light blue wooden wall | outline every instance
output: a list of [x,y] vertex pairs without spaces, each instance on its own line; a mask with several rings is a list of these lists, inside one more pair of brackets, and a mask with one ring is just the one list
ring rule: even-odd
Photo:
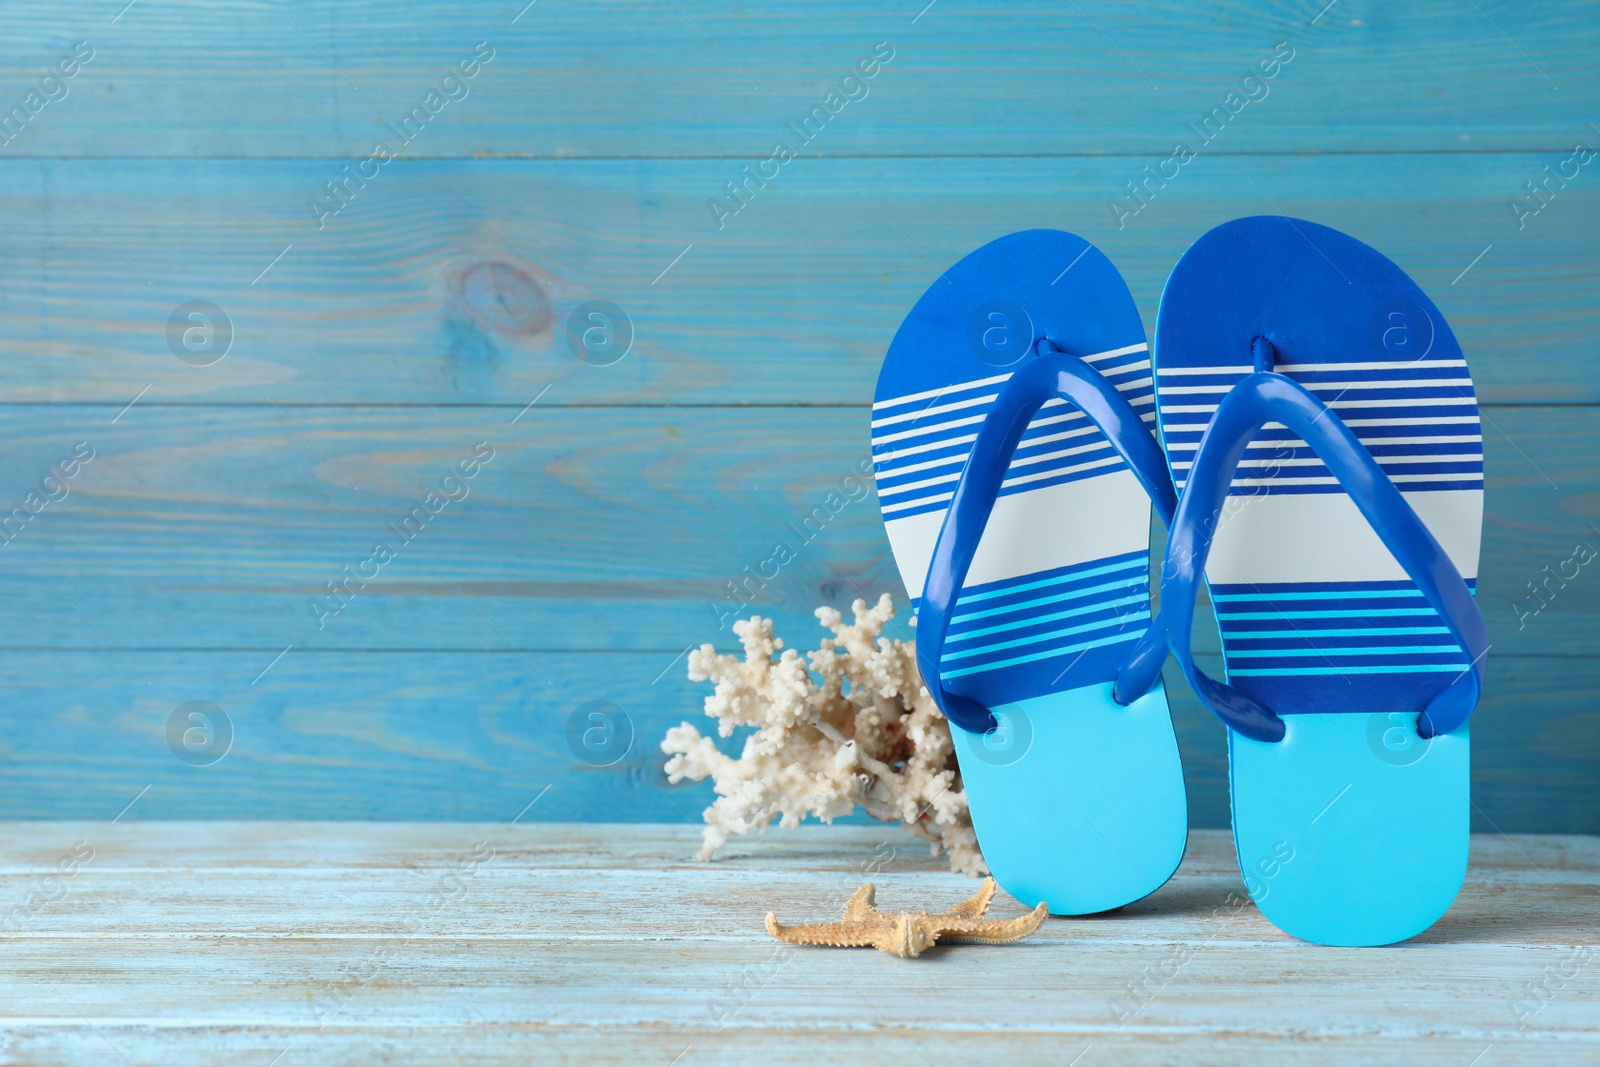
[[[1342,228],[1386,251],[1433,294],[1470,355],[1484,403],[1489,494],[1480,600],[1491,625],[1490,692],[1473,725],[1479,829],[1600,832],[1600,571],[1591,566],[1534,602],[1526,589],[1600,536],[1600,313],[1596,299],[1600,160],[1549,184],[1531,218],[1511,206],[1582,143],[1600,148],[1600,21],[1595,4],[1448,3],[936,4],[484,3],[96,3],[4,6],[0,105],[21,107],[0,158],[0,512],[55,496],[0,547],[6,620],[0,643],[0,817],[111,817],[143,788],[142,817],[509,819],[551,784],[527,818],[696,819],[709,789],[665,785],[654,745],[665,728],[701,711],[679,653],[704,640],[731,649],[725,590],[867,456],[866,406],[881,354],[904,312],[941,269],[983,241],[1025,226],[1064,227],[1097,242],[1125,273],[1149,326],[1167,269],[1195,236],[1237,215],[1284,211]],[[758,597],[794,646],[818,635],[811,608],[899,587],[873,500],[850,503]],[[481,441],[494,459],[322,629],[307,602],[353,567]],[[1143,209],[1119,226],[1110,203],[1171,151],[1283,41],[1294,56]],[[1176,706],[1197,824],[1226,825],[1225,734],[1190,698]],[[635,749],[613,767],[588,767],[567,746],[566,719],[589,700],[612,701],[633,720]],[[637,340],[619,364],[581,363],[568,348],[566,320],[592,299],[625,308]],[[167,742],[175,708],[211,701],[232,721],[232,751],[211,767],[181,762]],[[313,203],[440,88],[457,94],[320,224]],[[219,363],[173,355],[167,323],[190,300],[224,308],[235,336]],[[873,51],[893,57],[802,147],[791,129]],[[800,153],[721,222],[707,204],[783,139]],[[462,87],[443,78],[481,42],[488,59]],[[40,80],[75,49],[93,56],[65,81]],[[82,441],[93,460],[58,469]]]

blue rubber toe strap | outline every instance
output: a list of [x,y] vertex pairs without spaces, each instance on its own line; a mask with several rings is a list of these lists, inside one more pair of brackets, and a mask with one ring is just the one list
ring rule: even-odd
[[1161,587],[1161,605],[1173,654],[1194,689],[1226,724],[1243,735],[1261,741],[1278,741],[1285,735],[1284,721],[1254,696],[1204,675],[1193,662],[1190,631],[1201,577],[1234,473],[1251,441],[1266,423],[1281,423],[1307,443],[1324,462],[1470,658],[1471,665],[1431,700],[1417,722],[1422,738],[1450,732],[1465,722],[1478,702],[1482,688],[1488,644],[1484,622],[1470,590],[1444,550],[1360,441],[1323,402],[1291,379],[1277,373],[1258,372],[1248,376],[1223,398],[1202,438],[1170,534]]
[[[916,655],[925,686],[949,721],[972,733],[987,733],[997,725],[991,711],[975,700],[944,690],[939,667],[953,609],[1002,486],[1011,459],[1036,410],[1055,396],[1070,402],[1094,423],[1132,470],[1157,507],[1164,523],[1170,524],[1177,504],[1159,445],[1123,395],[1089,364],[1043,340],[1001,389],[980,430],[941,527],[918,608]],[[1151,626],[1117,680],[1116,699],[1126,704],[1151,689],[1165,659],[1167,640],[1159,620]]]

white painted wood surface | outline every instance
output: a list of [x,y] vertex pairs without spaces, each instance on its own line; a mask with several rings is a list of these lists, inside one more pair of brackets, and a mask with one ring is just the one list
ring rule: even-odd
[[[686,1067],[716,1063],[1049,1064],[1588,1064],[1599,1063],[1600,837],[1475,837],[1468,884],[1447,917],[1414,942],[1385,949],[1335,950],[1292,941],[1246,905],[1226,833],[1197,831],[1178,875],[1154,896],[1103,918],[1051,920],[1035,938],[1010,946],[956,946],[907,961],[869,950],[804,949],[772,942],[761,927],[767,909],[789,922],[830,918],[860,881],[875,880],[884,909],[945,908],[974,888],[894,827],[818,827],[736,842],[716,864],[693,863],[698,831],[687,825],[154,822],[0,824],[0,1064],[47,1064],[620,1063]],[[1002,892],[990,914],[1007,918],[1023,910]]]

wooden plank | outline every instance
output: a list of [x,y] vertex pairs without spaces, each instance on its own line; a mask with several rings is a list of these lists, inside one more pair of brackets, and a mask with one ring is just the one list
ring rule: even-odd
[[[280,820],[170,820],[154,816],[142,800],[119,819],[0,820],[0,878],[27,878],[57,864],[68,841],[94,838],[94,870],[114,869],[124,875],[209,869],[228,878],[249,870],[333,874],[364,869],[420,872],[453,870],[480,840],[491,840],[496,856],[478,872],[511,870],[521,874],[568,871],[674,873],[709,879],[744,879],[774,870],[853,876],[862,870],[861,860],[883,859],[882,845],[897,846],[877,879],[880,886],[898,885],[897,878],[913,876],[941,892],[970,886],[915,842],[907,849],[881,824],[825,827],[812,823],[793,831],[733,839],[722,859],[707,865],[690,859],[699,839],[678,822],[589,823],[540,820],[386,821],[318,819],[291,825]],[[1530,868],[1559,876],[1557,880],[1586,885],[1600,879],[1600,861],[1592,835],[1474,835],[1471,865],[1475,882],[1489,885],[1525,878]],[[1224,833],[1196,831],[1181,867],[1184,879],[1232,877],[1237,871],[1233,847]],[[1163,923],[1183,921],[1182,910],[1154,909],[1149,899],[1129,906],[1132,912]],[[52,905],[50,922],[79,922]],[[147,909],[138,920],[149,924],[162,916]],[[1131,939],[1137,929],[1117,928],[1118,939]],[[335,935],[343,927],[331,922],[317,929]],[[1096,925],[1085,920],[1084,936],[1095,936]],[[94,909],[83,909],[81,922],[90,922]],[[1151,929],[1147,939],[1160,942],[1162,935]],[[183,822],[183,833],[174,833],[174,822]],[[137,904],[124,897],[117,907]]]
[[[495,57],[436,111],[406,151],[424,156],[766,156],[779,138],[808,154],[1000,155],[1142,153],[1161,159],[1214,109],[1239,110],[1217,141],[1229,151],[1426,151],[1569,146],[1594,112],[1600,85],[1590,57],[1600,40],[1589,4],[1527,5],[1485,0],[1476,11],[1344,0],[1332,11],[1315,1],[1266,6],[1218,2],[1175,6],[1153,19],[1135,7],[1087,0],[1075,8],[1040,2],[1005,6],[823,3],[800,9],[723,10],[712,4],[545,3],[527,11],[517,0],[459,6],[446,26],[421,9],[322,0],[271,7],[232,2],[143,5],[115,18],[118,6],[70,13],[9,4],[3,62],[16,73],[14,95],[83,39],[95,56],[7,149],[43,155],[207,157],[360,156],[382,129],[439,89],[448,69],[484,41]],[[825,99],[879,43],[892,60],[864,84],[845,86],[856,102]],[[824,104],[836,113],[805,143],[787,128]],[[1275,53],[1290,60],[1262,85],[1242,81]]]
[[[143,803],[122,820],[9,822],[0,827],[0,902],[21,899],[67,855],[79,863],[47,904],[8,921],[5,935],[28,941],[88,936],[130,942],[201,935],[343,939],[399,938],[414,931],[427,938],[616,943],[652,938],[679,941],[752,941],[768,909],[788,917],[817,910],[820,891],[850,893],[861,878],[878,884],[884,908],[910,894],[970,895],[972,884],[896,829],[879,826],[810,827],[733,842],[724,858],[705,864],[692,859],[699,838],[679,823],[309,822],[209,820],[183,823],[135,818]],[[1562,896],[1600,888],[1600,843],[1588,835],[1479,835],[1473,839],[1472,890],[1419,943],[1509,947],[1582,943],[1598,904],[1561,908]],[[1200,906],[1242,887],[1232,840],[1224,830],[1195,830],[1178,879],[1158,894],[1130,905],[1105,922],[1062,922],[1074,938],[1093,945],[1156,945],[1185,936]],[[466,883],[444,914],[411,919],[406,906],[419,890],[434,890],[441,881]],[[1233,945],[1294,943],[1253,913],[1221,932]],[[184,903],[197,887],[233,900],[228,909],[211,913]],[[1522,923],[1494,913],[1497,895],[1523,896]],[[582,881],[587,892],[573,892],[560,910],[540,910],[540,900],[558,898]],[[670,929],[658,928],[661,913],[690,912]],[[1002,894],[995,913],[1020,906]]]
[[[11,326],[0,339],[0,388],[10,402],[97,402],[117,411],[141,394],[141,403],[499,404],[512,414],[549,387],[549,403],[866,403],[885,348],[906,311],[945,267],[997,235],[1035,226],[1071,229],[1098,243],[1125,274],[1149,328],[1170,266],[1204,230],[1234,217],[1280,210],[1342,228],[1387,252],[1436,298],[1471,358],[1481,397],[1501,403],[1595,403],[1600,393],[1593,367],[1600,324],[1589,271],[1600,184],[1574,180],[1520,229],[1509,203],[1560,154],[1509,152],[1471,155],[1200,156],[1120,229],[1108,206],[1138,170],[1132,159],[830,159],[799,162],[720,229],[708,209],[730,160],[399,161],[380,174],[320,230],[307,204],[337,170],[327,160],[121,160],[111,183],[100,160],[0,159],[0,309]],[[587,301],[615,303],[632,321],[634,348],[613,366],[575,359],[566,328]],[[201,368],[177,358],[167,329],[179,306],[198,299],[216,303],[233,327],[231,352]]]
[[[886,851],[876,828],[809,829],[717,865],[682,864],[692,833],[658,826],[144,823],[8,824],[0,828],[0,901],[51,898],[10,924],[6,949],[16,966],[0,976],[0,1030],[21,1062],[104,1062],[108,1044],[133,1062],[194,1063],[206,1052],[320,1063],[404,1046],[407,1058],[472,1062],[646,1062],[694,1053],[697,1062],[803,1062],[820,1048],[854,1060],[874,1051],[939,1064],[1000,1056],[1019,1062],[1060,1062],[1090,1046],[1123,1062],[1167,1062],[1200,1054],[1251,1065],[1314,1053],[1338,1063],[1358,1054],[1495,1050],[1502,1062],[1584,1063],[1599,1052],[1591,930],[1600,913],[1600,839],[1573,837],[1477,837],[1463,894],[1440,924],[1404,947],[1331,950],[1288,939],[1245,904],[1226,832],[1196,832],[1177,875],[1147,900],[1093,920],[1054,920],[1026,943],[943,950],[913,964],[870,951],[788,950],[770,941],[759,922],[767,909],[798,916],[831,909],[870,871],[884,907],[921,906],[966,894],[973,884],[918,856]],[[999,1010],[992,996],[950,997],[950,988],[1007,990]],[[59,860],[74,851],[84,859],[63,875]],[[1541,982],[1537,1013],[1520,1007]],[[995,913],[1020,910],[1004,893]]]
[[[740,604],[729,586],[760,570],[780,538],[793,543],[797,558],[780,572],[789,621],[815,630],[814,607],[895,588],[878,510],[860,466],[867,461],[865,411],[830,409],[533,409],[513,424],[515,409],[135,408],[113,425],[105,408],[21,408],[5,427],[5,499],[18,505],[80,440],[96,452],[69,483],[71,494],[27,522],[3,548],[13,587],[57,622],[12,635],[29,646],[197,648],[482,648],[679,650],[702,639],[730,643]],[[387,564],[373,559],[380,540],[396,554]],[[453,475],[461,462],[479,465],[474,479]]]
[[[1321,1064],[1318,1052],[1370,1064],[1442,1063],[1463,1065],[1490,1046],[1507,1062],[1552,1067],[1591,1067],[1595,1051],[1592,1045],[1517,1033],[1502,1041],[1483,1039],[1482,1034],[1401,1033],[1389,1026],[1367,1034],[1354,1033],[1354,1023],[1334,1034],[1307,1033],[1285,1024],[1264,1005],[1247,1029],[1227,1035],[1187,1032],[1126,1035],[1094,1026],[1043,1029],[1014,1014],[998,1017],[990,1027],[962,1030],[901,1024],[875,1015],[832,1030],[783,1028],[752,1023],[723,1029],[691,1025],[651,1028],[492,1025],[478,1019],[458,1000],[464,1018],[446,1023],[414,1024],[403,1020],[371,1025],[331,1027],[311,1035],[280,1027],[193,1029],[126,1027],[19,1026],[0,1036],[19,1063],[100,1065],[114,1060],[114,1049],[142,1067],[200,1067],[216,1063],[216,1048],[223,1047],[239,1062],[269,1064],[276,1054],[297,1065],[343,1065],[384,1056],[399,1064],[414,1056],[468,1067],[670,1063],[743,1066],[755,1061],[775,1067],[813,1067],[817,1063],[907,1061],[934,1067],[961,1067],[1003,1055],[1007,1063],[1058,1067],[1084,1052],[1083,1067],[1099,1060],[1129,1067],[1166,1067],[1181,1062],[1224,1063],[1241,1067],[1275,1067],[1299,1060]],[[763,1018],[783,1014],[783,1004],[762,1003]],[[923,994],[937,999],[938,989],[928,987]]]
[[[714,799],[709,785],[668,784],[658,743],[669,727],[700,715],[705,688],[689,682],[675,654],[311,653],[292,651],[274,664],[275,653],[137,653],[137,665],[96,654],[32,653],[33,668],[14,658],[14,673],[33,680],[10,695],[15,713],[4,718],[3,804],[22,818],[113,815],[149,785],[137,807],[150,817],[239,816],[249,818],[510,819],[527,807],[526,819],[700,820],[700,811]],[[593,701],[602,701],[617,725],[618,752],[594,756],[579,743]],[[207,701],[199,733],[184,741],[191,701]]]
[[[0,435],[0,515],[8,515],[84,440],[96,453],[66,485],[70,494],[21,525],[1,548],[11,608],[30,624],[0,635],[0,648],[241,649],[588,649],[679,650],[705,640],[732,648],[731,620],[756,612],[773,617],[794,643],[820,636],[813,609],[890,592],[905,603],[872,493],[858,478],[866,454],[864,409],[554,408],[540,404],[519,417],[515,408],[134,407],[125,414],[99,407],[12,407]],[[1600,585],[1589,566],[1569,562],[1576,544],[1600,545],[1587,488],[1597,480],[1600,409],[1585,407],[1494,409],[1486,439],[1489,484],[1480,597],[1497,655],[1593,654],[1600,637]],[[482,441],[495,453],[474,479],[451,482],[458,496],[404,543],[395,530]],[[397,554],[381,567],[369,562],[380,540]],[[1201,649],[1216,649],[1215,631],[1201,614]],[[790,546],[792,562],[773,565],[778,543]],[[346,594],[326,592],[352,574]]]
[[[697,826],[712,796],[709,784],[669,786],[661,772],[660,739],[669,727],[688,720],[710,734],[715,725],[701,714],[707,686],[689,682],[675,653],[448,653],[413,651],[290,652],[274,663],[275,652],[131,652],[133,667],[110,652],[0,652],[0,680],[10,711],[0,719],[0,815],[9,818],[110,818],[150,785],[135,807],[146,818],[364,819],[509,820],[537,798],[525,820],[668,820]],[[1600,787],[1593,774],[1599,695],[1590,658],[1490,656],[1487,694],[1473,721],[1475,828],[1484,831],[1600,833]],[[1169,690],[1196,827],[1228,826],[1227,743],[1224,729],[1168,669]],[[632,741],[609,766],[591,766],[569,738],[569,721],[593,700],[609,702],[608,712],[631,725]],[[186,761],[178,753],[191,722],[180,708],[197,699],[217,705],[232,731],[231,748],[214,764],[198,765],[221,749],[226,728],[190,738],[199,752]],[[881,830],[901,842],[900,829]]]
[[[537,937],[520,931],[497,938],[467,932],[407,940],[403,925],[393,936],[329,937],[311,947],[299,933],[231,939],[232,931],[180,930],[170,938],[125,934],[108,937],[29,937],[10,954],[34,979],[0,978],[9,1015],[33,1023],[53,1016],[72,1026],[72,1007],[98,1026],[193,1020],[176,996],[186,986],[208,990],[209,1012],[236,1026],[248,1019],[315,1027],[319,1005],[313,998],[343,992],[346,976],[376,956],[385,958],[383,989],[356,988],[340,1018],[356,1025],[389,1023],[402,1002],[418,1016],[460,1026],[474,1017],[457,999],[463,986],[479,994],[477,1009],[491,1024],[515,1025],[536,1006],[551,1023],[644,1027],[676,1014],[709,1022],[720,988],[743,969],[778,951],[759,924],[772,896],[747,898],[760,884],[741,886],[741,937],[711,938],[685,920],[704,917],[691,911],[668,923],[661,916],[695,891],[695,882],[680,878],[645,907],[636,902],[637,924],[656,918],[657,938],[605,936],[602,924],[616,915],[575,916],[573,937]],[[1434,1023],[1487,1036],[1516,1027],[1510,1002],[1525,982],[1583,942],[1581,933],[1539,951],[1478,941],[1469,956],[1477,966],[1402,1010],[1395,1001],[1438,979],[1439,957],[1461,956],[1449,940],[1435,952],[1338,953],[1296,944],[1259,919],[1259,928],[1197,961],[1184,977],[1202,988],[1175,991],[1138,1020],[1146,1026],[1210,1029],[1254,1023],[1261,1003],[1238,974],[1243,948],[1301,966],[1279,981],[1261,980],[1270,1005],[1304,994],[1310,982],[1342,975],[1308,1013],[1329,1016],[1328,1030],[1377,1017],[1417,1026],[1416,1010],[1439,1011],[1451,991],[1478,1008],[1494,1003],[1500,1017],[1479,1021],[1463,1005]],[[1017,989],[1016,1015],[1046,1014],[1045,999],[1059,995],[1070,1005],[1056,1024],[1083,1028],[1116,1024],[1110,997],[1160,951],[1069,936],[1073,924],[1059,922],[1032,947],[1008,959],[940,957],[937,973],[906,976],[910,988],[878,1009],[925,1030],[973,1028],[994,1010],[981,1002],[944,1014],[933,993],[940,979],[995,980],[997,967],[1038,985]],[[804,1029],[846,1025],[862,1008],[849,983],[874,990],[894,964],[867,953],[797,953],[792,979],[800,1002],[784,1005],[778,988],[746,1011],[783,1010],[789,1026]],[[1582,1003],[1594,987],[1592,977],[1539,1022],[1569,1038],[1593,1040],[1593,1013]],[[534,881],[498,906],[520,910],[559,906],[563,887]],[[330,898],[337,889],[299,877],[282,888],[282,910],[302,915],[304,906],[286,898],[299,886],[303,900]],[[210,936],[225,941],[220,950],[182,954],[170,942],[198,942]],[[432,887],[415,879],[389,908],[414,904]],[[262,980],[299,1000],[283,1006],[263,1004]],[[614,888],[603,880],[570,878],[572,892],[602,892]],[[831,902],[842,890],[836,875],[823,894],[812,881],[812,900]],[[955,903],[975,887],[970,883],[934,897]],[[1221,906],[1225,891],[1193,904]],[[1503,903],[1522,903],[1513,892],[1497,894]],[[909,1004],[911,992],[932,1003]],[[192,886],[211,899],[213,888]],[[144,890],[136,880],[124,892]]]

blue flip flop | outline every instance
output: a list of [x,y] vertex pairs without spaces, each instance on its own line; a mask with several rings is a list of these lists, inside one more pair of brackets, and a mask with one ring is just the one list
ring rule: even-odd
[[[1265,916],[1284,931],[1307,941],[1348,946],[1389,944],[1421,933],[1447,910],[1465,877],[1469,828],[1469,717],[1480,696],[1488,641],[1474,598],[1482,515],[1482,443],[1475,394],[1460,348],[1438,309],[1403,271],[1372,248],[1325,226],[1273,215],[1235,220],[1205,234],[1184,254],[1165,285],[1156,330],[1158,410],[1173,477],[1182,494],[1162,576],[1162,605],[1173,654],[1197,693],[1230,728],[1230,777],[1235,845],[1248,888]],[[1226,685],[1200,673],[1192,658],[1190,626],[1202,570],[1216,608],[1226,667]]]
[[959,261],[934,282],[908,315],[886,353],[873,405],[872,442],[879,499],[897,567],[917,609],[918,660],[926,686],[949,721],[979,845],[996,880],[1023,903],[1046,902],[1054,914],[1087,914],[1123,906],[1159,888],[1180,863],[1188,836],[1186,799],[1178,751],[1159,672],[1167,650],[1165,635],[1149,619],[1149,532],[1152,498],[1168,521],[1176,499],[1153,434],[1153,391],[1143,327],[1126,285],[1106,257],[1078,236],[1036,229],[998,239]]

